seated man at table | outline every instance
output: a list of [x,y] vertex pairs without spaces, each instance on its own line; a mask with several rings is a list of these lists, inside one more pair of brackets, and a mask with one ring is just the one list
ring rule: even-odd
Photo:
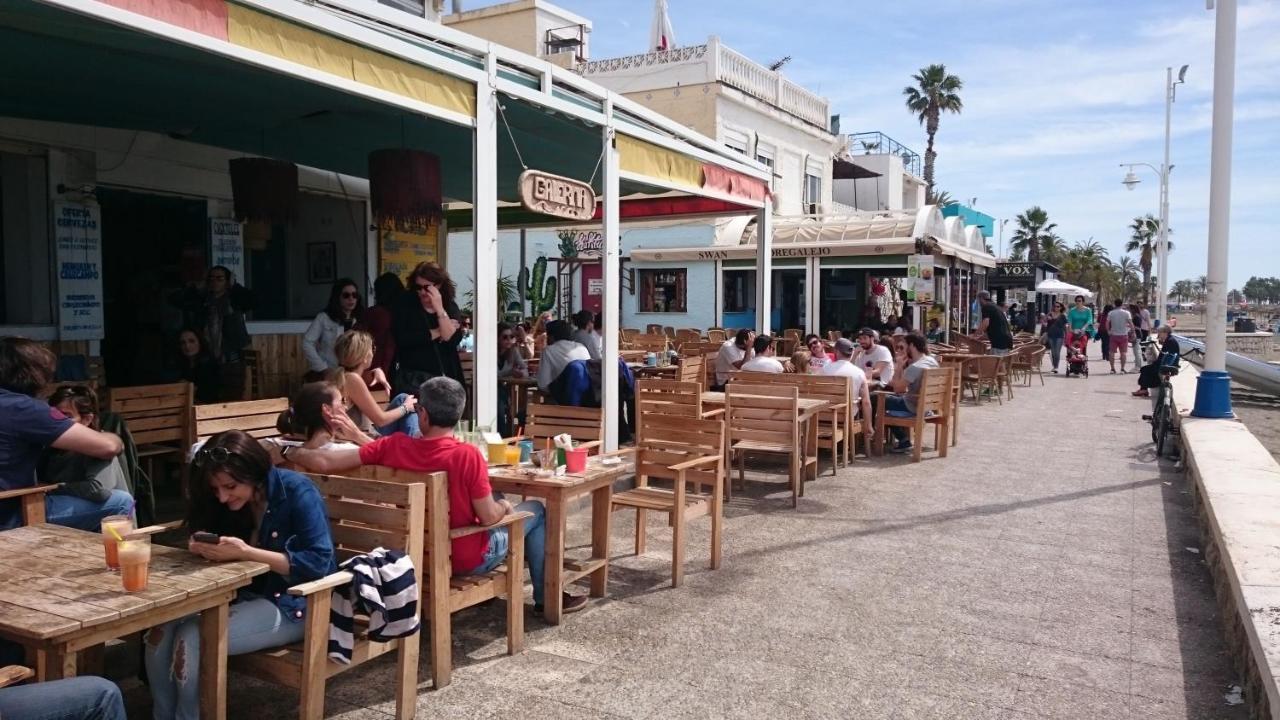
[[755,335],[753,331],[746,329],[740,329],[734,338],[725,341],[720,348],[716,357],[716,385],[711,389],[719,391],[723,391],[725,385],[734,372],[741,369],[746,362],[752,357],[753,351],[752,345]]
[[548,392],[552,384],[569,364],[578,360],[590,361],[591,356],[587,348],[572,339],[573,331],[569,323],[559,320],[554,320],[546,324],[547,344],[541,356],[537,376],[537,383],[540,390]]
[[[898,357],[894,375],[895,379],[892,388],[896,394],[885,397],[885,415],[895,417],[915,417],[923,376],[923,370],[940,368],[936,359],[928,353],[928,344],[924,337],[915,333],[904,336],[905,353]],[[898,454],[909,452],[913,448],[905,428],[891,427],[896,443],[889,451]]]
[[[542,612],[544,599],[545,508],[540,502],[529,500],[513,507],[509,501],[495,498],[488,480],[487,461],[476,448],[454,439],[453,430],[462,415],[466,402],[466,391],[461,384],[447,377],[434,377],[422,384],[418,394],[420,401],[417,408],[422,435],[419,439],[399,433],[383,437],[358,449],[325,452],[295,448],[272,452],[277,462],[286,459],[307,470],[322,473],[338,473],[366,465],[378,465],[416,472],[445,472],[448,477],[450,529],[474,525],[492,525],[512,511],[527,511],[534,515],[524,521],[526,559],[529,563],[536,612]],[[504,561],[509,545],[509,529],[505,527],[452,540],[452,570],[457,575],[473,575],[491,571]],[[563,593],[563,612],[574,612],[586,606],[587,597]]]
[[756,337],[753,343],[753,356],[741,365],[741,371],[772,373],[779,374],[785,372],[785,366],[775,357],[774,338],[768,335],[761,335]]
[[893,356],[889,349],[879,343],[876,331],[869,328],[862,328],[857,335],[857,347],[851,361],[863,370],[864,374],[871,382],[886,386],[891,384],[894,374]]
[[591,360],[600,360],[602,353],[602,338],[597,332],[597,326],[594,314],[589,310],[584,309],[572,315],[574,330],[571,337],[576,342],[584,346],[588,351]]
[[854,417],[861,417],[865,427],[869,432],[872,411],[870,399],[869,388],[865,373],[852,360],[855,349],[854,343],[846,338],[840,338],[835,343],[835,354],[837,359],[823,367],[820,374],[826,376],[842,376],[851,378],[851,394],[856,400],[856,410]]

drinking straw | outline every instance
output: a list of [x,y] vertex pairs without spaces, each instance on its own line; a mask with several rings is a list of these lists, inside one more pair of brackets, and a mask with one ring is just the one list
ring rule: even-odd
[[113,525],[107,525],[107,529],[110,533],[118,542],[123,543],[125,539],[118,533]]

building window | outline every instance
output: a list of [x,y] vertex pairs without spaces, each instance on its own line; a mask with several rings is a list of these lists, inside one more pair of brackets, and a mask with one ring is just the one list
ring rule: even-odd
[[687,313],[687,269],[672,269],[640,270],[641,291],[640,302],[640,312],[665,313]]
[[809,214],[818,214],[821,210],[820,204],[822,197],[822,183],[820,177],[812,174],[806,174],[804,179],[803,196],[803,203],[805,208],[805,212]]
[[755,269],[748,270],[724,270],[722,274],[723,304],[723,312],[728,313],[750,312],[754,310],[755,300]]
[[771,169],[775,167],[776,147],[762,141],[757,141],[756,158],[757,162],[767,166]]
[[750,144],[750,138],[747,133],[729,128],[724,128],[722,132],[723,142],[727,148],[749,157],[748,148]]

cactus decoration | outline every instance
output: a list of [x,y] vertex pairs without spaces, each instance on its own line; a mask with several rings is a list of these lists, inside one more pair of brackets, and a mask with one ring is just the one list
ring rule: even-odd
[[528,300],[531,304],[531,315],[536,316],[554,308],[557,296],[557,281],[555,277],[547,277],[547,259],[544,255],[534,262],[532,274],[527,267],[521,269],[518,276],[518,289],[521,297]]

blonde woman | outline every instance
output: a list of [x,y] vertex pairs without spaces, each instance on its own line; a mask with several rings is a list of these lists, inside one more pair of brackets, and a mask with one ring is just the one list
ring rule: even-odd
[[334,348],[341,372],[336,379],[349,408],[348,413],[357,426],[367,431],[375,428],[379,435],[388,435],[398,432],[403,432],[411,437],[420,437],[420,430],[415,410],[417,398],[403,393],[395,396],[385,409],[374,400],[368,382],[386,386],[386,381],[380,370],[370,370],[375,351],[372,336],[365,331],[353,330],[344,333],[337,341]]
[[804,374],[811,374],[811,362],[813,358],[812,353],[807,350],[798,350],[792,354],[789,364],[786,368],[787,373]]

